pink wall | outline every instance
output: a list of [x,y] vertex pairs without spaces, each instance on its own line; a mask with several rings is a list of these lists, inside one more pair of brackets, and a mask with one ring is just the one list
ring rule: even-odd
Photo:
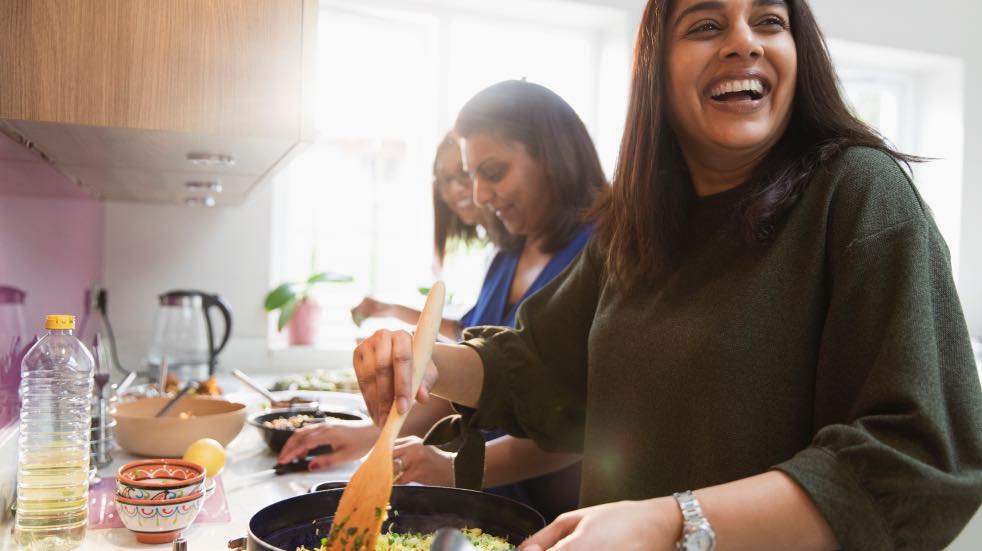
[[[78,197],[80,189],[48,165],[0,158],[0,285],[14,286],[26,292],[24,314],[28,335],[43,333],[44,316],[50,313],[82,315],[86,290],[96,283],[102,283],[104,207],[100,201]],[[18,419],[17,387],[19,383],[18,368],[15,356],[11,350],[0,350],[2,361],[0,367],[0,428]],[[42,171],[37,177],[25,177],[25,171]],[[5,348],[14,343],[0,343]],[[23,343],[31,341],[25,334]]]
[[29,332],[42,332],[44,315],[51,313],[82,314],[85,289],[102,281],[104,214],[103,204],[97,200],[23,196],[0,194],[0,284],[12,285],[26,291],[25,318]]

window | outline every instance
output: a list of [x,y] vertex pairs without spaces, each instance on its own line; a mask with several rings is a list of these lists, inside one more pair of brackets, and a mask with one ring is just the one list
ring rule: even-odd
[[[622,126],[626,101],[629,55],[625,12],[575,3],[525,1],[520,3],[376,1],[347,1],[323,2],[318,35],[319,137],[274,182],[274,242],[272,284],[304,278],[313,269],[352,274],[354,283],[319,286],[315,295],[322,308],[321,348],[348,348],[356,337],[369,333],[380,322],[368,320],[362,328],[355,327],[347,313],[364,295],[386,301],[420,307],[424,299],[418,289],[429,286],[439,271],[433,256],[431,187],[433,154],[462,104],[480,89],[500,80],[523,77],[554,89],[575,108],[596,140],[599,130]],[[447,316],[460,316],[475,302],[491,252],[486,248],[452,251],[439,275],[448,283]],[[596,142],[606,169],[612,170],[619,134]],[[283,345],[271,324],[272,347]]]
[[929,158],[929,162],[912,164],[914,180],[921,195],[930,208],[951,253],[952,267],[957,280],[961,232],[964,145],[964,72],[962,59],[926,53],[837,41],[831,41],[829,45],[845,93],[855,113],[901,151]]

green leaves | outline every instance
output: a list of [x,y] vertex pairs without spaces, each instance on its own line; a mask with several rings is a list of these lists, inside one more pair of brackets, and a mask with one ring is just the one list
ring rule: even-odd
[[278,330],[281,331],[289,322],[293,315],[299,302],[298,296],[294,295],[287,300],[285,304],[283,304],[280,313],[277,324]]
[[322,282],[343,283],[347,283],[353,281],[352,277],[348,275],[329,272],[321,272],[313,275],[308,278],[307,283],[309,285]]
[[287,325],[293,316],[300,301],[306,299],[311,287],[320,283],[347,283],[354,280],[350,275],[328,272],[319,272],[312,275],[303,283],[290,282],[284,283],[275,288],[265,296],[264,309],[268,312],[280,309],[277,325],[280,332]]
[[300,290],[300,285],[296,283],[285,283],[277,287],[266,296],[264,307],[266,311],[272,311],[282,307],[291,299],[296,300],[296,297]]

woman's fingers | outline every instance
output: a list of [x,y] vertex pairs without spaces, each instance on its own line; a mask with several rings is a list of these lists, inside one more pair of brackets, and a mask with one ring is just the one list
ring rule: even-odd
[[410,406],[410,400],[415,399],[412,395],[412,337],[406,332],[402,331],[395,333],[391,345],[391,353],[394,382],[394,395],[397,405],[397,409],[400,414],[407,412]]
[[302,456],[306,451],[312,447],[316,447],[317,444],[312,444],[307,440],[321,427],[312,427],[306,430],[303,429],[295,431],[286,442],[278,455],[278,463],[283,464],[287,463]]
[[357,380],[371,418],[375,424],[379,426],[380,410],[377,398],[376,385],[377,370],[376,351],[376,342],[380,337],[379,332],[377,332],[368,339],[359,345],[355,351],[355,367]]
[[525,540],[518,548],[522,551],[541,551],[550,549],[574,531],[582,518],[578,511],[573,511],[559,516],[556,520],[551,523]]
[[375,424],[381,427],[393,403],[397,403],[400,412],[408,411],[412,392],[412,336],[404,331],[393,332],[380,330],[357,346],[353,355],[353,361],[359,385],[369,412]]

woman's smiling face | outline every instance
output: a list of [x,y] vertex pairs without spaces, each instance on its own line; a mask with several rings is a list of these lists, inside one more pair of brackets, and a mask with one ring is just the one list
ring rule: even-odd
[[797,57],[787,4],[782,0],[678,0],[668,17],[665,37],[667,77],[665,84],[670,121],[686,154],[703,157],[723,154],[762,155],[778,141],[789,122],[796,84]]
[[523,143],[500,138],[495,134],[480,132],[462,140],[462,150],[465,168],[473,178],[475,203],[491,211],[503,224],[510,234],[535,238],[541,234],[550,206],[547,176],[542,162],[530,155]]

